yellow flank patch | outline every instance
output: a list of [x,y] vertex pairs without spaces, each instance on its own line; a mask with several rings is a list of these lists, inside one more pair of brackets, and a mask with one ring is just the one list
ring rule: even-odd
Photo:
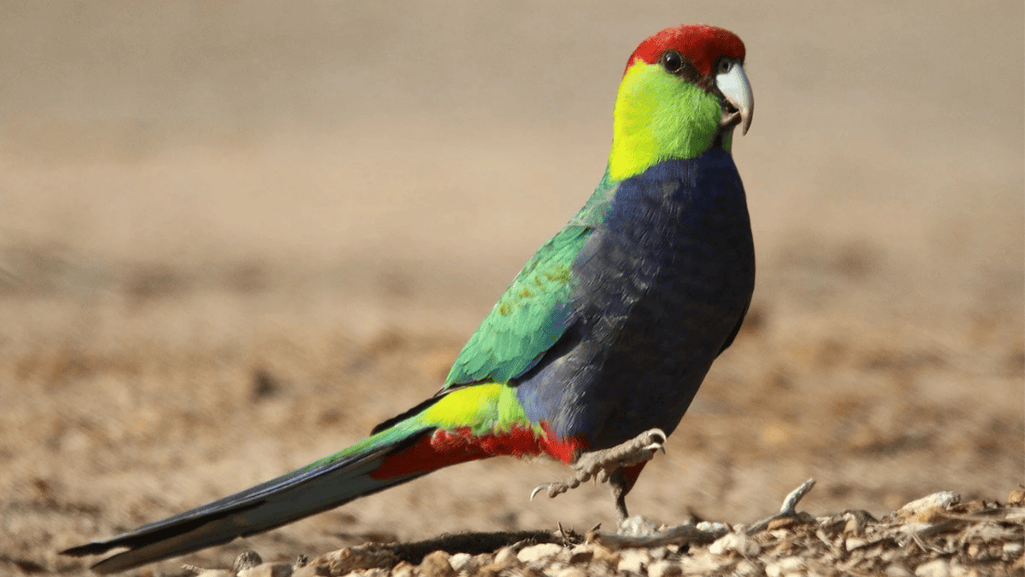
[[519,402],[515,397],[515,390],[511,387],[498,383],[483,383],[453,390],[421,413],[423,424],[446,429],[469,427],[476,433],[499,431],[506,431],[514,425],[529,426],[529,422]]
[[622,180],[641,173],[653,165],[666,160],[692,158],[710,148],[717,131],[722,112],[717,99],[694,84],[668,73],[659,64],[650,64],[637,60],[626,72],[620,86],[614,110],[614,128],[613,143],[609,161],[609,175],[616,180]]

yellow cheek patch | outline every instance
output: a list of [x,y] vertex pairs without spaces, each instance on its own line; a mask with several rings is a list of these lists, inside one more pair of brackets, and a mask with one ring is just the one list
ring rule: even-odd
[[609,161],[610,176],[616,180],[622,180],[641,173],[651,166],[664,160],[693,158],[710,147],[717,131],[722,112],[717,99],[692,83],[668,73],[659,65],[637,60],[627,71],[621,83],[615,104],[613,145]]

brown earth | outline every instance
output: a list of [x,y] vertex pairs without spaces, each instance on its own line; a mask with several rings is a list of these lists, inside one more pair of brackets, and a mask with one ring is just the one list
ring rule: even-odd
[[[335,451],[436,390],[460,346],[531,252],[568,219],[596,184],[607,154],[612,99],[626,56],[645,35],[686,20],[727,26],[745,39],[757,107],[753,130],[734,147],[748,193],[760,262],[755,304],[741,337],[713,370],[684,422],[631,494],[631,511],[669,522],[697,513],[717,521],[749,523],[777,509],[782,496],[809,476],[820,482],[801,507],[816,513],[862,508],[879,515],[936,490],[1001,501],[1025,478],[1025,193],[1023,4],[907,2],[868,6],[795,1],[724,6],[721,2],[569,3],[210,3],[198,0],[162,3],[2,3],[0,46],[0,305],[0,572],[84,574],[85,561],[58,557],[55,551],[161,518],[254,484]],[[558,464],[498,459],[457,467],[276,531],[157,566],[171,572],[183,562],[222,568],[247,547],[272,561],[322,553],[369,539],[423,539],[448,531],[586,528],[615,518],[605,487],[585,487],[552,501],[526,499],[534,485],[566,474]]]

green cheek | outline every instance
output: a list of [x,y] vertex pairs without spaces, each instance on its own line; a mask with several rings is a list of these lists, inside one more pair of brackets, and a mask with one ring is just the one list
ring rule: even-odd
[[609,162],[610,176],[618,181],[641,173],[651,166],[664,160],[692,158],[707,150],[713,142],[721,116],[721,108],[715,98],[695,85],[667,73],[658,65],[636,62],[625,74],[618,93],[614,114],[614,129],[613,144]]

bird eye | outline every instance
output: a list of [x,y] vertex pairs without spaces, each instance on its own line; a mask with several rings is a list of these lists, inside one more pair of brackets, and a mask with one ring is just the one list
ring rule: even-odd
[[668,72],[674,74],[679,72],[684,66],[684,61],[682,57],[678,52],[671,50],[664,52],[661,57],[660,62],[664,69]]
[[729,72],[733,66],[733,62],[727,58],[723,58],[719,60],[717,66],[718,72],[720,74]]

